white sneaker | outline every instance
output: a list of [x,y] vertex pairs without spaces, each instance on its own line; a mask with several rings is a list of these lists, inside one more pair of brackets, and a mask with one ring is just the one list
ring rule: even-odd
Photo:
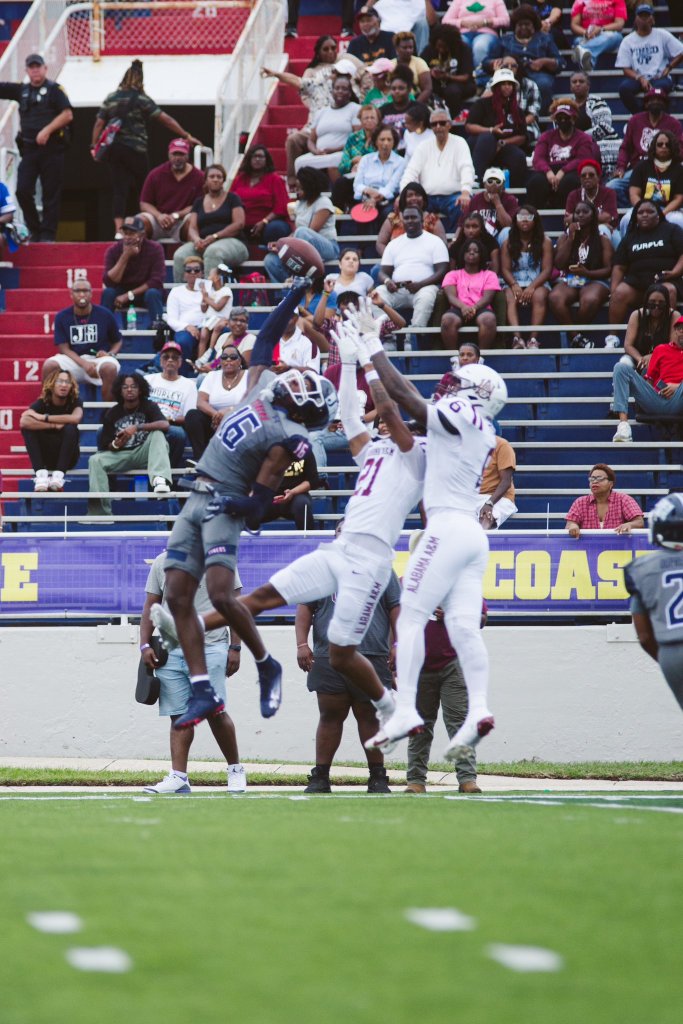
[[152,605],[150,616],[161,637],[163,645],[169,652],[175,649],[179,646],[179,640],[177,634],[174,620],[170,612],[159,603]]
[[472,717],[468,715],[460,728],[452,738],[444,754],[445,759],[449,761],[457,761],[472,754],[473,750],[483,737],[493,730],[495,724],[493,716],[485,709]]
[[245,792],[247,787],[247,778],[245,770],[242,764],[228,765],[227,776],[227,786],[228,792],[236,794]]
[[143,792],[147,794],[166,795],[186,795],[191,793],[191,788],[188,780],[182,778],[173,772],[169,772],[160,782],[155,785],[144,787]]
[[616,431],[612,439],[614,443],[625,442],[632,442],[632,431],[631,427],[627,421],[620,421]]
[[410,735],[423,731],[424,722],[415,708],[397,707],[393,715],[386,720],[377,734],[365,742],[365,748],[369,750],[379,749],[384,753],[392,752],[400,740]]
[[48,490],[49,482],[49,475],[48,471],[43,469],[36,472],[34,483],[34,492],[44,492]]
[[51,475],[49,483],[49,490],[56,492],[63,491],[64,487],[64,473],[60,471],[54,471]]
[[165,495],[169,494],[171,489],[167,481],[162,477],[159,476],[154,478],[152,483],[153,489],[155,495]]
[[621,348],[621,341],[619,337],[614,334],[608,334],[605,339],[605,348],[610,349]]

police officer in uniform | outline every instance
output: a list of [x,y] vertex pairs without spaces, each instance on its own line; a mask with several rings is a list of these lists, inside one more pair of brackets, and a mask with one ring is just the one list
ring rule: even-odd
[[[18,170],[16,194],[33,241],[50,242],[55,240],[58,224],[63,175],[65,140],[65,129],[73,119],[73,111],[62,86],[47,78],[47,65],[40,54],[30,54],[25,61],[29,82],[19,84],[0,81],[0,99],[14,100],[19,104],[20,122],[19,144],[21,160]],[[41,181],[43,200],[42,222],[35,205],[35,186],[39,176]]]

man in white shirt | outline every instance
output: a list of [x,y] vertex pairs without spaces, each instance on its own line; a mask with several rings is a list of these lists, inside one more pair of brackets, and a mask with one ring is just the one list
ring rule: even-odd
[[412,326],[416,328],[427,326],[432,313],[439,286],[449,267],[448,251],[442,240],[423,230],[423,212],[414,207],[407,207],[402,214],[406,233],[390,241],[383,253],[379,276],[380,284],[377,291],[383,302],[395,309],[409,307],[413,309]]
[[475,172],[470,149],[464,139],[450,134],[451,121],[447,112],[439,109],[432,112],[429,122],[435,137],[417,147],[404,171],[400,184],[401,190],[410,182],[419,182],[428,194],[428,210],[442,215],[445,230],[450,234],[455,230],[462,210],[468,207],[475,180]]
[[[279,343],[277,361],[272,368],[275,373],[282,373],[290,369],[313,369],[316,373],[320,373],[320,355],[316,348],[315,355],[313,344],[299,325],[299,318],[296,314],[289,321]],[[305,326],[305,320],[300,323]]]
[[169,447],[171,468],[180,468],[183,464],[183,457],[186,437],[183,426],[187,412],[197,406],[197,390],[194,380],[180,376],[183,354],[181,346],[175,341],[167,341],[160,352],[161,372],[151,374],[146,377],[150,387],[150,400],[156,403],[170,424],[166,437]]
[[640,94],[659,87],[669,93],[673,88],[672,69],[678,65],[683,58],[683,44],[670,32],[654,27],[654,10],[650,3],[639,3],[635,9],[634,30],[623,39],[616,56],[615,67],[622,70],[624,77],[619,89],[620,98],[629,112],[638,113],[643,109]]
[[434,24],[436,20],[436,15],[430,0],[378,0],[374,3],[369,2],[365,5],[375,7],[381,18],[382,29],[394,33],[402,31],[412,31],[416,39],[416,52],[418,56],[429,43],[429,32],[430,24]]

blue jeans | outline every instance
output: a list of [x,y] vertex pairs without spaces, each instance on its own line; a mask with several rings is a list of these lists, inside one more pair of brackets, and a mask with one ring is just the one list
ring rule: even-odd
[[411,30],[415,36],[416,40],[416,54],[419,55],[427,46],[429,42],[430,29],[426,17],[422,17],[412,25]]
[[316,462],[319,471],[328,466],[327,452],[332,451],[349,451],[349,442],[344,430],[340,428],[336,431],[321,430],[311,434],[312,449]]
[[613,411],[620,413],[627,413],[629,393],[633,396],[638,405],[646,415],[679,416],[683,415],[683,385],[679,386],[672,398],[667,399],[662,396],[645,380],[638,373],[634,367],[618,361],[613,370],[613,398],[611,407]]
[[541,96],[541,112],[545,114],[553,97],[555,76],[546,72],[541,72],[527,71],[527,76],[531,79],[538,85]]
[[183,426],[171,425],[166,433],[166,438],[169,448],[170,465],[172,469],[177,469],[182,467],[184,463],[184,451],[187,438]]
[[454,232],[460,219],[460,207],[457,202],[460,196],[461,192],[455,192],[450,195],[433,195],[429,196],[427,209],[431,212],[442,214],[444,230],[449,234]]
[[462,38],[472,50],[476,81],[478,86],[484,86],[491,75],[481,69],[482,63],[493,56],[498,44],[498,36],[484,32],[472,31],[462,33]]
[[603,31],[591,39],[584,37],[578,37],[574,38],[573,44],[577,45],[589,50],[595,61],[603,53],[608,52],[617,51],[623,38],[621,32],[611,31],[607,32]]
[[[160,682],[159,712],[160,716],[172,716],[184,714],[191,694],[189,669],[181,649],[177,648],[170,652],[166,664],[161,668],[155,670]],[[226,668],[228,652],[228,641],[219,641],[215,643],[205,644],[204,650],[207,666],[207,670],[211,684],[222,700],[226,701]]]
[[[163,313],[163,299],[162,292],[157,289],[149,288],[141,297],[136,299],[136,305],[140,305],[140,298],[145,306],[149,312],[152,322],[157,319],[162,317]],[[128,289],[120,286],[114,287],[104,287],[100,303],[114,313],[114,303],[117,296],[127,293]]]
[[[307,241],[317,250],[325,262],[339,259],[339,247],[337,241],[326,238],[317,232],[305,227],[300,227],[293,233],[294,237]],[[291,276],[291,272],[286,268],[275,253],[268,253],[264,259],[264,267],[271,281],[278,283],[283,283]]]
[[617,202],[618,207],[622,207],[630,205],[629,198],[629,187],[632,171],[628,169],[622,178],[614,178],[606,182],[606,186],[616,192]]
[[[642,91],[642,87],[638,81],[630,78],[625,78],[619,87],[619,95],[624,105],[629,112],[634,114],[643,111],[642,99],[639,98]],[[673,78],[669,76],[659,78],[650,80],[649,85],[650,89],[657,88],[670,92],[673,88]]]

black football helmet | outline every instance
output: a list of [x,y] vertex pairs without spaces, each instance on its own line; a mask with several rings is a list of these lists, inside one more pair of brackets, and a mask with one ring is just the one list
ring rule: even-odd
[[659,500],[649,515],[649,538],[652,543],[671,550],[679,551],[683,550],[683,493],[673,493]]

